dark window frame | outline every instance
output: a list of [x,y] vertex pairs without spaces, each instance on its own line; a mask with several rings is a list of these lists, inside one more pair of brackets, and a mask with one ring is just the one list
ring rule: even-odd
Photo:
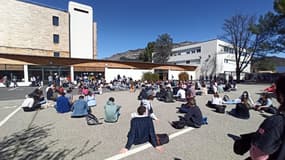
[[54,52],[53,51],[54,57],[60,57],[60,52]]
[[53,26],[59,26],[59,17],[57,16],[52,16],[52,20]]
[[59,34],[53,34],[53,43],[57,44],[61,41],[60,40]]

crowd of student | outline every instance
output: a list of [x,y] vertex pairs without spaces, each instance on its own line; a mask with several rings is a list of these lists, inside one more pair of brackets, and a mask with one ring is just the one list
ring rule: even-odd
[[[274,117],[281,114],[283,118],[285,90],[281,80],[285,80],[282,76],[275,86],[274,85],[277,95],[277,99],[280,104],[279,110],[273,106],[270,98],[267,93],[261,94],[259,99],[255,102],[252,99],[249,92],[245,91],[236,99],[231,99],[226,95],[223,99],[218,94],[225,91],[231,91],[236,90],[235,84],[228,83],[224,84],[219,84],[216,82],[211,82],[209,86],[204,82],[199,82],[192,83],[192,81],[178,82],[176,85],[174,81],[168,82],[148,83],[144,84],[138,97],[140,104],[137,109],[137,112],[131,114],[131,125],[128,134],[128,141],[124,148],[121,149],[121,154],[129,150],[133,144],[141,144],[149,141],[157,150],[162,151],[163,149],[162,144],[168,143],[168,136],[161,137],[155,133],[155,129],[152,120],[159,121],[159,119],[155,114],[153,108],[152,101],[155,97],[159,100],[167,103],[177,101],[186,102],[178,108],[178,113],[184,114],[183,116],[179,115],[179,120],[173,121],[169,124],[177,129],[181,129],[186,126],[200,128],[203,124],[207,124],[207,118],[204,117],[199,107],[196,103],[195,96],[200,95],[213,94],[212,99],[206,104],[210,107],[216,109],[217,112],[221,113],[225,112],[226,105],[233,104],[237,106],[228,113],[239,118],[247,119],[250,118],[249,111],[251,109],[262,112],[263,111],[277,115],[270,118],[265,120],[256,133],[258,136],[252,139],[252,146],[250,150],[252,158],[260,156],[269,157],[269,155],[276,152],[277,145],[279,146],[285,143],[278,143],[275,141],[261,142],[263,135],[260,130],[271,130],[272,128],[264,128],[264,125],[272,126],[269,122],[274,122],[280,126],[281,121],[279,116],[275,121]],[[94,124],[101,124],[96,117],[97,116],[92,115],[91,108],[96,106],[96,101],[95,94],[87,86],[83,86],[78,99],[79,100],[73,101],[72,89],[70,87],[66,92],[63,87],[56,87],[52,85],[46,89],[47,95],[47,101],[44,99],[42,91],[37,89],[32,93],[26,96],[27,98],[22,105],[24,111],[33,111],[39,109],[41,105],[54,102],[54,106],[57,112],[60,113],[71,112],[71,117],[86,117],[88,124],[93,124],[88,120],[95,120]],[[121,106],[115,104],[115,99],[111,96],[104,107],[105,111],[105,122],[117,122],[120,115]],[[283,133],[283,129],[277,128],[273,125],[273,130],[279,133],[277,138],[281,139]],[[268,150],[262,146],[265,142],[268,147],[272,147],[272,149]],[[273,133],[269,133],[265,136],[272,136]],[[283,119],[281,124],[285,124]]]

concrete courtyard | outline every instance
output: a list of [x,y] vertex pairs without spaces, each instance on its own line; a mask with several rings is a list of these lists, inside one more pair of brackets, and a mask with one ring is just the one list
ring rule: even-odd
[[[187,128],[180,130],[175,129],[170,126],[169,121],[178,120],[178,115],[176,107],[180,106],[183,102],[167,103],[160,102],[155,99],[153,102],[153,108],[155,113],[160,120],[154,123],[155,125],[156,133],[166,133],[170,135],[170,142],[164,146],[164,152],[160,153],[154,149],[148,144],[133,146],[129,152],[122,155],[118,155],[121,148],[124,147],[127,141],[127,135],[130,125],[130,114],[135,111],[139,104],[137,98],[139,91],[130,94],[128,91],[108,92],[101,95],[96,95],[97,101],[97,106],[93,108],[93,112],[103,123],[103,125],[88,126],[84,118],[70,118],[70,113],[62,114],[58,114],[53,107],[33,112],[24,112],[19,107],[23,100],[23,94],[31,90],[18,88],[10,91],[6,88],[0,88],[0,159],[44,159],[48,160],[65,159],[73,159],[100,160],[106,159],[113,160],[117,159],[134,160],[180,160],[235,160],[244,159],[249,155],[240,156],[233,153],[233,140],[229,135],[237,135],[248,132],[255,131],[267,115],[260,112],[250,111],[252,117],[248,120],[238,119],[227,114],[219,114],[207,107],[205,105],[212,95],[202,96],[197,96],[196,100],[198,105],[201,109],[204,117],[208,117],[208,125],[204,125],[198,129]],[[111,96],[115,98],[116,103],[122,105],[120,120],[116,123],[104,123],[103,121],[104,109],[103,107],[107,100]],[[259,97],[258,93],[269,84],[240,84],[237,91],[225,93],[232,99],[238,98],[244,90],[249,91],[254,101]],[[4,98],[7,94],[16,95],[15,98]],[[226,111],[233,109],[235,105],[227,105]],[[274,106],[278,106],[278,103],[273,99]]]

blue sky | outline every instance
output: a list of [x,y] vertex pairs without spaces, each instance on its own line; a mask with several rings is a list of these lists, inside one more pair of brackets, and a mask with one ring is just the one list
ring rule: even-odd
[[[97,23],[97,44],[98,58],[101,59],[117,53],[139,48],[145,48],[148,42],[155,41],[159,34],[169,33],[174,42],[191,41],[204,41],[217,38],[223,34],[222,27],[224,20],[227,19],[236,14],[245,14],[258,16],[267,12],[268,11],[273,11],[273,0],[73,0],[73,1],[92,6],[94,14],[94,19]],[[68,6],[68,0],[26,0],[46,5],[52,7],[67,10]]]

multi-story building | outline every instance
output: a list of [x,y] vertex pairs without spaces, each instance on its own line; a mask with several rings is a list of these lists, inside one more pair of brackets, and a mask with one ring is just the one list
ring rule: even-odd
[[[197,66],[196,73],[196,78],[206,77],[210,77],[224,75],[226,76],[231,75],[235,78],[235,72],[236,64],[234,51],[232,45],[228,43],[217,39],[206,41],[205,42],[193,43],[193,44],[172,49],[172,53],[168,61],[175,64],[182,65],[186,65]],[[250,64],[245,68],[244,73],[250,73]],[[242,73],[241,78],[245,77]]]
[[1,1],[0,10],[1,10],[0,15],[0,53],[26,55],[43,56],[62,57],[77,58],[92,59],[96,59],[97,54],[96,45],[97,41],[96,28],[96,24],[93,20],[93,12],[92,7],[74,2],[69,2],[69,6],[68,11],[61,10],[27,2],[12,0]]

